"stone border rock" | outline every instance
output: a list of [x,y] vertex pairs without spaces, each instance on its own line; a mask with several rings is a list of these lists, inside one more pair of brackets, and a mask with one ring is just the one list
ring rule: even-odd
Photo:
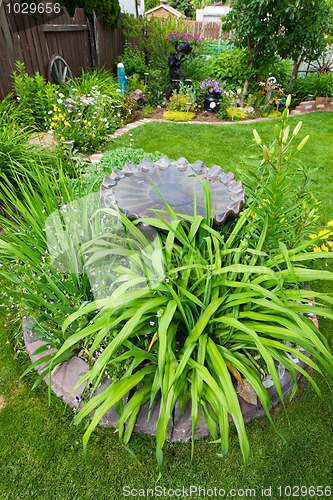
[[[51,376],[51,389],[56,395],[73,408],[77,408],[79,404],[78,398],[85,388],[87,383],[81,385],[71,394],[72,389],[89,370],[88,364],[82,358],[74,357],[57,367]],[[184,413],[181,413],[178,400],[168,427],[166,438],[172,442],[189,442],[192,438],[191,405],[190,399]],[[153,404],[148,422],[149,401],[144,404],[138,414],[134,432],[155,436],[159,413],[160,399],[160,394],[158,394]],[[26,348],[32,362],[44,357],[46,352],[34,354],[37,349],[47,343],[40,340],[30,329],[32,324],[25,318],[22,323],[23,331],[23,336]],[[265,412],[258,398],[256,396],[256,404],[251,404],[238,394],[237,395],[245,423],[257,418],[265,416]],[[283,399],[292,392],[293,384],[290,373],[284,369],[280,371],[279,378]],[[281,400],[270,376],[262,383],[267,389],[271,404],[271,411],[275,408]],[[100,425],[107,427],[117,427],[118,416],[114,405],[101,419]],[[195,431],[194,438],[198,439],[210,435],[201,410],[200,418]],[[99,394],[112,383],[111,379],[105,378],[94,393]],[[306,364],[293,356],[295,362],[303,369]],[[309,316],[318,328],[318,322],[315,315]],[[46,363],[42,363],[36,369],[40,374]],[[125,394],[123,400],[124,405],[128,402],[129,394]],[[49,374],[44,377],[45,384],[49,384]],[[297,371],[297,381],[300,377],[301,373]],[[229,414],[229,422],[233,423],[232,418]],[[51,348],[47,353],[56,352]],[[303,354],[310,355],[302,349]]]

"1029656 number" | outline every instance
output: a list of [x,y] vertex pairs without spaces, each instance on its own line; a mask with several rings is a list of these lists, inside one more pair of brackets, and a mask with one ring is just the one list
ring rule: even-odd
[[8,0],[4,3],[7,7],[9,13],[22,14],[37,14],[35,13],[42,14],[44,13],[49,14],[54,13],[58,14],[61,10],[60,3],[54,3],[50,2],[42,3],[34,4],[36,3],[27,3],[13,2],[10,0]]
[[333,492],[330,486],[301,486],[295,485],[293,486],[280,486],[277,488],[279,496],[284,498],[287,497],[306,497],[307,499],[316,496],[316,498],[321,497],[330,497]]

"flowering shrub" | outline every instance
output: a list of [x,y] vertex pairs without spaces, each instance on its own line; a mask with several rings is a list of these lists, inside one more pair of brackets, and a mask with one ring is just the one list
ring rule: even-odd
[[204,80],[200,86],[201,89],[207,91],[205,92],[214,93],[212,92],[217,93],[223,94],[225,91],[226,83],[224,82],[221,87],[219,81],[214,81],[209,78],[208,78]]
[[[238,120],[245,119],[247,116],[243,108],[239,107],[235,107],[234,110],[233,116],[234,120]],[[226,110],[228,118],[232,119],[232,108],[230,107],[229,106]]]
[[198,46],[203,45],[203,43],[204,39],[199,37],[199,35],[192,35],[183,31],[183,32],[180,33],[176,31],[172,31],[174,32],[169,32],[166,38],[166,40],[174,44],[176,44],[180,42],[184,42],[192,46]]
[[[114,111],[114,104],[109,103],[110,98],[106,95],[102,95],[96,89],[92,89],[89,95],[81,95],[75,93],[76,89],[72,89],[69,97],[65,98],[64,94],[58,93],[57,103],[49,113],[53,117],[49,128],[55,135],[57,144],[63,151],[66,156],[67,152],[63,142],[69,140],[74,140],[74,148],[84,152],[88,152],[96,150],[100,144],[106,140],[107,134],[113,132],[116,128],[114,119],[111,115]],[[109,108],[107,113],[107,107]]]
[[[174,95],[170,97],[168,105],[168,110],[170,111],[187,112],[187,111],[195,112],[197,108],[197,105],[195,101],[188,96],[180,93],[175,93]],[[186,105],[186,103],[191,103],[189,110],[188,109]]]
[[259,82],[260,88],[257,93],[260,96],[259,101],[261,101],[261,104],[268,105],[273,105],[277,103],[277,101],[285,96],[284,90],[281,84],[277,83],[275,77],[271,77],[266,80],[268,81],[263,81]]

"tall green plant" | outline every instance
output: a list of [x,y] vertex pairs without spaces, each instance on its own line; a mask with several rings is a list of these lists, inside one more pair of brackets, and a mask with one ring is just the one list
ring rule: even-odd
[[45,82],[44,78],[37,72],[33,77],[29,76],[25,69],[24,64],[17,60],[16,67],[16,71],[13,72],[14,86],[19,103],[19,107],[22,112],[23,118],[23,123],[27,125],[33,125],[37,131],[48,131],[51,120],[49,113],[50,109],[56,104],[57,96],[55,92],[58,88],[56,85]]
[[317,220],[318,203],[311,192],[311,176],[319,169],[315,168],[307,169],[299,159],[298,155],[305,145],[309,136],[304,137],[297,147],[292,148],[301,129],[302,122],[298,123],[292,132],[288,124],[289,108],[291,96],[287,100],[286,107],[281,118],[281,127],[276,124],[274,130],[275,140],[269,145],[264,144],[258,133],[254,129],[254,140],[261,150],[260,161],[256,158],[244,158],[245,166],[258,167],[253,171],[248,169],[242,173],[252,211],[253,225],[264,227],[267,217],[268,225],[267,237],[264,248],[272,252],[279,247],[281,241],[290,249],[301,243],[314,229],[314,225]]
[[140,50],[144,52],[146,56],[146,60],[153,69],[164,69],[167,67],[168,59],[170,52],[170,45],[167,39],[168,32],[179,31],[186,31],[186,24],[181,21],[169,18],[165,21],[158,18],[153,17],[149,20],[145,17],[138,16],[137,18],[127,15],[124,21],[125,35],[126,37],[136,39],[139,45]]
[[[37,179],[35,168],[36,162],[43,164],[45,176],[50,174],[52,169],[54,169],[56,161],[54,155],[42,148],[29,143],[29,139],[33,131],[32,126],[22,126],[23,115],[21,107],[18,107],[16,102],[12,102],[7,98],[0,103],[0,178],[1,182],[0,189],[3,192],[4,187],[13,184],[17,187],[16,179],[24,179],[28,177],[35,188]],[[24,119],[29,123],[27,115]],[[16,195],[19,196],[19,190]]]
[[[0,239],[1,275],[13,286],[6,298],[20,307],[21,314],[32,317],[33,324],[32,328],[39,337],[44,339],[45,345],[40,351],[46,351],[45,362],[52,358],[48,352],[51,347],[58,348],[64,341],[61,331],[61,326],[65,318],[84,303],[91,301],[92,297],[89,281],[85,273],[80,275],[64,271],[64,267],[61,263],[61,256],[57,263],[51,262],[49,256],[52,249],[48,247],[47,234],[45,229],[46,221],[51,213],[64,207],[75,198],[73,191],[67,187],[67,180],[63,173],[61,161],[58,159],[57,172],[48,176],[36,162],[34,166],[33,183],[30,173],[21,176],[14,173],[15,184],[4,186],[0,194],[0,202],[7,215],[0,215],[0,224],[4,231]],[[61,358],[67,359],[73,356],[73,352],[69,351]],[[71,258],[75,260],[75,254],[71,252]],[[68,252],[72,251],[69,245]],[[81,325],[87,322],[86,318]],[[80,325],[76,324],[74,330]]]
[[[222,233],[212,229],[209,220],[198,216],[188,217],[192,224],[190,228],[167,206],[172,222],[148,218],[144,221],[161,230],[161,251],[151,253],[146,294],[134,286],[147,273],[134,250],[139,239],[145,249],[149,243],[137,225],[120,216],[130,235],[136,235],[136,239],[128,238],[127,243],[133,250],[131,274],[119,268],[115,278],[125,283],[109,297],[86,306],[64,321],[64,335],[71,324],[87,312],[96,311],[93,325],[79,330],[67,339],[54,358],[55,364],[63,354],[88,338],[91,345],[89,352],[90,360],[103,341],[104,349],[91,369],[80,381],[93,385],[93,390],[89,400],[75,418],[76,424],[96,410],[83,439],[85,449],[90,436],[102,416],[129,391],[142,384],[122,410],[118,425],[119,435],[124,444],[128,444],[139,409],[147,401],[152,405],[160,390],[161,400],[156,435],[156,451],[158,464],[161,471],[166,433],[177,400],[183,412],[190,397],[193,435],[202,409],[207,426],[215,440],[220,430],[221,456],[228,452],[228,413],[232,416],[237,429],[244,460],[247,465],[249,454],[249,445],[242,415],[232,379],[247,379],[257,394],[269,419],[270,404],[268,394],[262,383],[258,358],[262,360],[282,399],[279,379],[274,361],[278,361],[289,370],[297,388],[296,369],[288,354],[293,354],[320,373],[324,370],[333,373],[333,358],[326,341],[310,320],[297,313],[304,312],[318,313],[333,318],[333,312],[324,306],[324,302],[332,303],[333,299],[324,294],[315,294],[320,305],[312,307],[304,303],[310,292],[300,283],[318,279],[333,279],[332,272],[308,270],[301,265],[307,260],[323,257],[323,253],[312,252],[304,253],[309,241],[290,251],[283,244],[273,258],[263,250],[268,231],[268,220],[254,249],[247,243],[245,236],[254,231],[245,212],[235,224],[228,224]],[[130,364],[121,379],[97,395],[92,395],[109,364],[129,359]],[[91,258],[96,262],[107,253],[112,255],[120,252],[113,235],[109,242],[104,235],[92,240],[89,246]],[[309,379],[316,391],[320,392],[318,386],[306,371],[298,367],[302,374]],[[311,353],[318,364],[296,349],[296,345]],[[112,331],[112,340],[105,346],[105,334]],[[149,350],[143,348],[146,336],[151,340]],[[116,216],[116,212],[109,209],[103,212]],[[209,211],[209,197],[206,191],[206,203]],[[124,424],[129,419],[126,430]],[[154,283],[151,276],[157,277]]]

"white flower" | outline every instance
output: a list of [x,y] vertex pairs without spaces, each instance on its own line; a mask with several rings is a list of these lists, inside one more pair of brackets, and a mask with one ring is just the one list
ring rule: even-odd
[[216,107],[216,103],[215,102],[211,102],[209,106],[212,110],[214,108]]
[[238,88],[237,90],[237,94],[240,95],[242,92],[241,88]]
[[59,92],[59,97],[64,98],[65,97],[64,94],[60,93]]
[[63,100],[61,99],[57,99],[57,103],[59,104],[63,103]]
[[48,113],[48,114],[52,114],[53,112],[51,109]]

